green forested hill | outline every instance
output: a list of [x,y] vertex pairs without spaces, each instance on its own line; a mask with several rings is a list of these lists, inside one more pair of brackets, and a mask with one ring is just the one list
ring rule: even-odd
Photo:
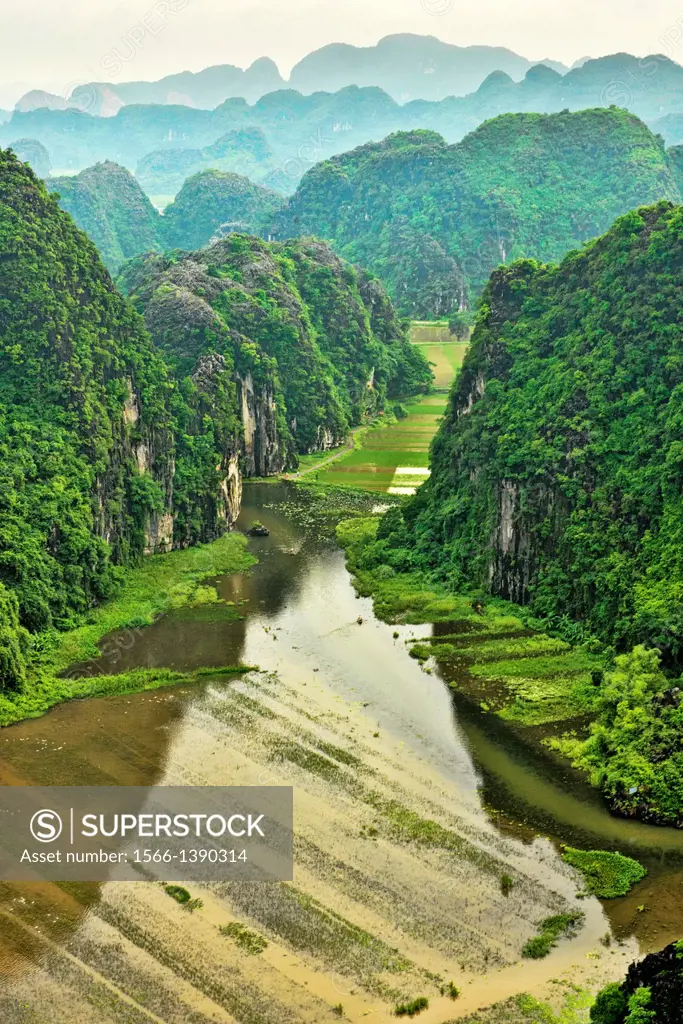
[[672,680],[683,664],[683,208],[663,202],[624,215],[606,235],[553,266],[525,260],[495,271],[484,294],[470,349],[452,392],[446,417],[432,445],[432,475],[401,513],[389,513],[363,557],[365,567],[383,566],[437,578],[455,591],[487,592],[527,606],[545,628],[593,648],[621,652],[612,671],[596,673],[577,705],[596,717],[588,740],[566,739],[559,744],[591,777],[618,813],[679,826],[683,820],[683,701],[680,687]]
[[247,416],[248,456],[254,471],[261,475],[281,468],[295,453],[312,451],[339,442],[349,426],[381,407],[387,397],[426,389],[432,376],[425,361],[411,345],[382,288],[370,277],[342,262],[323,244],[312,240],[273,245],[256,238],[234,234],[198,252],[143,257],[123,267],[120,282],[143,313],[154,338],[177,372],[184,373],[199,357],[228,359],[236,371]]
[[451,397],[449,411],[433,445],[433,477],[420,492],[409,514],[419,540],[419,562],[433,565],[457,585],[467,581],[524,604],[551,621],[581,620],[587,629],[622,648],[641,642],[656,642],[675,660],[683,655],[683,558],[679,539],[683,530],[681,421],[683,416],[683,209],[662,203],[623,216],[606,235],[556,266],[523,261],[495,272],[486,290],[471,348]]
[[[173,203],[165,209],[160,234],[167,248],[199,249],[215,236],[220,237],[234,231],[260,234],[266,228],[284,201],[276,192],[253,183],[247,178],[233,173],[216,170],[208,170],[191,176],[184,184]],[[146,250],[138,249],[136,255]]]
[[340,254],[373,270],[385,283],[402,313],[416,317],[441,316],[477,296],[495,265],[525,256],[546,260],[557,259],[578,244],[604,232],[617,216],[640,204],[680,195],[662,144],[637,117],[616,108],[569,113],[504,115],[488,122],[457,144],[449,147],[437,133],[423,131],[403,132],[317,165],[305,177],[276,223],[278,235],[314,234],[329,240]]
[[111,592],[119,577],[118,567],[148,552],[214,539],[239,511],[242,473],[276,472],[299,451],[328,445],[396,389],[426,387],[432,375],[409,341],[378,283],[346,266],[320,243],[269,246],[258,239],[234,235],[200,254],[149,255],[126,267],[159,345],[157,349],[137,311],[116,289],[94,246],[32,172],[10,152],[0,152],[0,690],[22,686],[25,654]]
[[267,229],[283,200],[278,194],[235,174],[214,170],[202,172],[189,178],[163,216],[153,206],[134,176],[124,168],[107,160],[72,177],[49,178],[46,182],[47,188],[58,193],[60,204],[95,243],[106,266],[114,274],[125,261],[146,252],[177,248],[192,250],[207,244],[214,237],[238,231],[258,234]]
[[[32,632],[68,624],[72,616],[109,592],[115,579],[112,560],[125,560],[143,551],[149,516],[162,508],[171,447],[170,386],[163,363],[154,353],[142,321],[115,289],[94,248],[23,164],[10,153],[0,152],[0,496],[0,634],[10,653],[0,656],[0,686],[14,686],[21,681],[20,646],[25,634],[17,631],[17,621]],[[135,446],[144,438],[150,443],[148,475],[136,476]]]
[[161,231],[161,216],[153,206],[132,174],[124,168],[109,161],[88,168],[75,176],[49,178],[46,183],[49,189],[59,194],[61,207],[69,213],[96,245],[107,268],[113,272],[126,260],[142,252],[160,247]]

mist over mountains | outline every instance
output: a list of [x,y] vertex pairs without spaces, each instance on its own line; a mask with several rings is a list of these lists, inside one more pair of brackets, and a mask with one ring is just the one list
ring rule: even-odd
[[[74,87],[68,95],[60,96],[34,90],[27,93],[17,102],[16,109],[23,112],[44,107],[63,109],[70,107],[105,116],[113,116],[122,106],[132,104],[179,104],[211,110],[229,98],[240,97],[252,104],[267,93],[289,88],[306,95],[320,91],[335,92],[349,85],[380,87],[399,103],[415,99],[439,100],[452,95],[463,95],[476,90],[492,71],[502,71],[518,82],[535,62],[504,47],[484,46],[454,46],[431,36],[397,34],[385,37],[374,46],[360,47],[342,43],[332,43],[310,53],[295,65],[288,80],[282,76],[275,62],[267,57],[260,58],[244,69],[229,64],[212,66],[198,72],[183,71],[152,82],[95,81]],[[108,62],[109,73],[115,79],[125,65],[113,51]],[[559,62],[543,60],[562,74],[569,69]]]
[[[673,145],[683,141],[683,67],[664,56],[641,58],[623,53],[587,61],[564,74],[542,63],[528,68],[519,82],[502,69],[491,72],[473,93],[438,100],[416,99],[401,104],[379,85],[348,85],[335,92],[316,92],[308,96],[290,88],[268,93],[252,103],[242,97],[229,98],[212,110],[180,104],[135,104],[122,107],[113,117],[102,117],[76,109],[14,111],[10,119],[0,126],[0,144],[11,145],[19,139],[41,142],[56,172],[77,171],[103,160],[112,160],[135,172],[142,161],[153,193],[174,194],[191,165],[193,172],[218,165],[240,174],[256,175],[259,181],[285,194],[291,193],[304,173],[316,163],[369,142],[377,142],[396,131],[431,129],[453,144],[487,120],[504,113],[548,113],[614,106],[630,109]],[[261,150],[256,171],[253,146],[244,146],[245,133],[258,130]],[[220,144],[220,158],[213,147],[229,133],[234,133],[232,147],[245,150],[242,155]],[[333,79],[334,61],[330,61],[329,80]]]

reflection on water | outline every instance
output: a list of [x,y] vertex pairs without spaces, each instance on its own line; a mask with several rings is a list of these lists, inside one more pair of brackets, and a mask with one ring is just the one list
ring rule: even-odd
[[[487,813],[500,829],[528,840],[540,834],[577,846],[621,849],[645,861],[651,874],[627,898],[606,904],[617,935],[636,933],[645,949],[662,945],[683,932],[683,833],[611,818],[596,793],[548,756],[529,750],[508,725],[482,714],[435,675],[427,675],[406,654],[405,639],[425,633],[429,627],[390,627],[374,619],[369,600],[355,597],[340,549],[314,529],[285,516],[279,506],[291,496],[291,485],[246,485],[239,528],[246,529],[256,517],[270,529],[271,536],[250,542],[260,562],[249,574],[223,578],[216,583],[222,598],[236,606],[243,617],[236,621],[223,605],[174,611],[139,633],[136,643],[100,660],[103,673],[141,666],[188,669],[245,663],[278,673],[286,681],[304,682],[318,671],[338,696],[363,703],[379,727],[405,741],[424,761],[458,783],[464,808],[478,816]],[[188,707],[202,699],[205,685],[63,705],[44,717],[0,732],[0,785],[87,784],[152,785],[162,780],[174,751],[174,737]],[[39,956],[34,934],[5,916],[21,902],[21,919],[59,941],[69,934],[99,895],[98,886],[46,886],[29,890],[0,886],[0,976]],[[212,688],[232,683],[211,681]]]
[[[56,707],[48,716],[0,731],[0,785],[24,786],[39,785],[153,785],[162,777],[175,729],[182,719],[186,695],[182,690],[126,698],[80,702]],[[90,907],[99,900],[100,884],[66,884],[13,885],[0,882],[0,979],[22,972],[27,962],[38,962],[47,954],[42,935],[55,942],[65,939],[74,931]]]

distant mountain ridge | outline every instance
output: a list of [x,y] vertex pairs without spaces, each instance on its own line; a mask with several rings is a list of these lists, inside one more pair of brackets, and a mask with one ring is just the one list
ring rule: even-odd
[[244,69],[228,64],[209,67],[198,72],[183,71],[152,82],[142,81],[119,83],[100,81],[77,86],[68,98],[34,90],[22,96],[15,108],[24,112],[45,106],[61,110],[69,106],[93,114],[112,116],[125,104],[182,104],[203,109],[213,109],[229,98],[243,98],[252,103],[270,92],[290,88],[307,95],[318,91],[335,92],[349,85],[380,87],[400,103],[415,99],[439,100],[452,95],[463,95],[476,90],[491,72],[501,70],[517,81],[536,63],[544,63],[561,72],[569,70],[562,63],[546,60],[534,62],[506,48],[480,45],[462,47],[444,42],[434,37],[406,33],[387,36],[373,46],[361,47],[343,43],[332,43],[310,53],[295,65],[288,81],[283,77],[274,61],[267,57],[260,58]]
[[[622,53],[607,57],[589,60],[563,75],[547,65],[533,65],[518,83],[500,69],[487,76],[475,93],[436,101],[417,99],[402,105],[379,87],[348,86],[334,93],[318,92],[310,96],[288,89],[271,92],[250,105],[244,98],[230,98],[212,111],[180,105],[127,105],[111,118],[96,117],[75,109],[14,112],[10,121],[0,125],[0,144],[9,145],[18,139],[36,139],[46,147],[53,168],[77,170],[108,159],[133,169],[150,155],[190,149],[203,150],[231,132],[261,131],[278,171],[262,183],[285,194],[293,192],[304,173],[317,162],[400,131],[431,128],[453,144],[488,120],[504,113],[545,113],[613,106],[626,107],[673,143],[683,142],[683,67],[662,56],[639,58]],[[223,167],[248,176],[250,156],[243,165],[238,162]],[[208,169],[212,163],[203,163],[192,170]],[[170,167],[171,173],[181,174],[183,169]]]
[[275,168],[274,155],[262,130],[258,128],[245,128],[228,132],[209,146],[198,149],[162,149],[148,154],[137,164],[136,175],[144,190],[150,195],[175,195],[189,176],[210,169],[233,172],[238,171],[255,182],[263,181]]
[[336,43],[325,46],[304,57],[292,70],[288,86],[306,95],[321,90],[336,91],[348,85],[379,87],[400,102],[421,99],[436,101],[452,96],[462,96],[477,90],[488,75],[495,71],[503,71],[515,80],[520,80],[535,63],[547,63],[560,73],[569,70],[562,63],[545,61],[533,62],[504,47],[476,46],[461,47],[444,42],[433,36],[421,36],[410,34],[398,34],[385,37],[374,46],[362,47]]

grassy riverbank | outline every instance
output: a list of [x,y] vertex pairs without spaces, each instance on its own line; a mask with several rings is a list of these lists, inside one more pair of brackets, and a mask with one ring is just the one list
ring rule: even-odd
[[[475,1013],[459,1020],[459,1024],[586,1024],[588,1010],[593,1001],[591,993],[566,981],[558,982],[559,991],[555,1006],[537,1000],[528,994],[523,994]],[[457,1024],[454,1020],[448,1024]]]
[[[135,631],[150,624],[162,613],[183,606],[204,606],[219,603],[215,589],[201,582],[216,576],[247,571],[256,561],[247,550],[245,537],[231,532],[214,543],[147,558],[141,565],[127,569],[119,591],[115,597],[90,611],[79,628],[63,633],[52,631],[35,637],[26,685],[21,692],[0,694],[0,726],[6,726],[26,718],[37,717],[62,701],[92,696],[125,693],[188,681],[190,677],[162,670],[130,672],[112,676],[100,676],[97,669],[98,643],[106,636],[120,630],[127,630],[124,646],[135,641]],[[80,679],[60,677],[70,666],[93,660]],[[231,606],[221,605],[221,615],[238,617],[239,611]]]
[[419,573],[397,573],[390,565],[370,565],[365,554],[376,538],[380,518],[375,516],[344,521],[337,528],[337,538],[345,550],[358,592],[373,598],[375,613],[385,622],[433,625],[438,628],[410,643],[410,654],[429,671],[435,663],[448,683],[478,701],[484,712],[494,713],[522,728],[539,727],[592,714],[596,689],[593,682],[606,667],[607,655],[584,647],[573,647],[561,639],[536,630],[524,610],[502,600],[453,593]]

